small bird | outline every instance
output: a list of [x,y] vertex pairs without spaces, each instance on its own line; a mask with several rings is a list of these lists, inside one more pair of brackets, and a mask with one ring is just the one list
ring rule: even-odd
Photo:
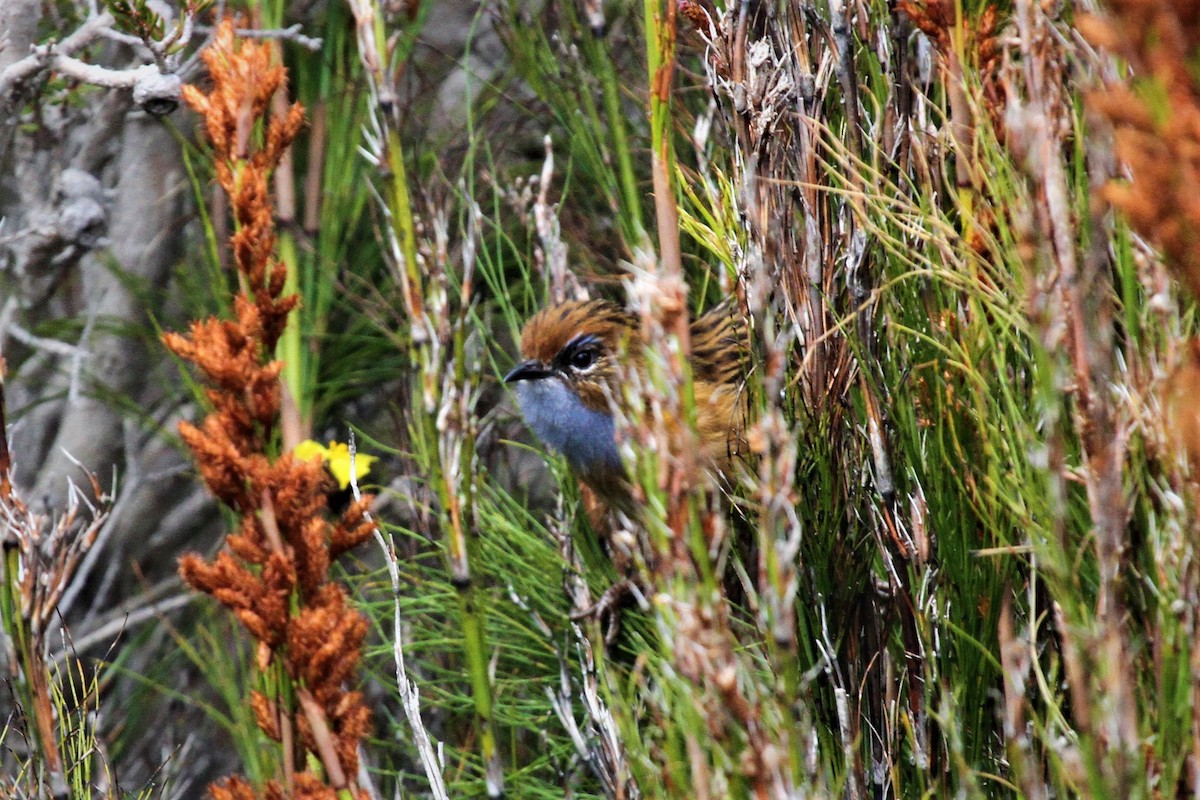
[[[615,425],[609,398],[626,402],[617,382],[621,380],[620,359],[627,359],[636,369],[644,359],[635,339],[638,318],[609,301],[568,301],[540,310],[524,327],[521,338],[522,361],[504,377],[506,383],[513,385],[526,422],[546,445],[563,455],[580,479],[607,503],[621,505],[629,496],[628,482],[615,442]],[[744,389],[747,342],[744,323],[731,304],[722,304],[690,323],[691,364],[700,452],[706,466],[727,477],[734,458],[745,451],[744,435],[747,411]]]

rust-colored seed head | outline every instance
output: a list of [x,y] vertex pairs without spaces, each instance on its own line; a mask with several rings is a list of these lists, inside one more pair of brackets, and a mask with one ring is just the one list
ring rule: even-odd
[[1116,0],[1107,6],[1111,19],[1088,16],[1080,21],[1080,30],[1095,45],[1109,49],[1126,59],[1146,89],[1122,81],[1087,94],[1087,105],[1114,125],[1115,153],[1127,168],[1130,180],[1113,181],[1098,191],[1099,198],[1123,212],[1133,229],[1151,241],[1162,252],[1166,266],[1194,295],[1200,297],[1200,201],[1194,189],[1200,177],[1200,82],[1195,79],[1193,44],[1200,36],[1200,20],[1192,4],[1155,0]]
[[[280,657],[297,693],[316,700],[301,708],[289,706],[295,699],[254,694],[249,698],[259,727],[275,741],[295,741],[282,727],[294,731],[305,748],[324,760],[326,776],[340,776],[344,784],[336,787],[308,772],[290,776],[291,798],[337,797],[339,789],[360,796],[354,784],[358,744],[369,728],[369,713],[360,695],[346,688],[354,680],[368,624],[327,576],[332,557],[368,537],[375,526],[363,516],[372,498],[365,497],[335,524],[327,516],[323,467],[318,463],[270,455],[280,422],[282,363],[272,357],[298,297],[284,294],[286,267],[273,257],[276,240],[268,179],[302,124],[304,110],[297,104],[269,123],[260,145],[253,132],[286,77],[283,68],[272,63],[269,44],[236,41],[231,22],[220,24],[212,46],[202,54],[213,83],[209,93],[185,86],[183,99],[201,115],[214,151],[217,180],[228,195],[237,227],[231,246],[242,289],[234,298],[232,319],[194,322],[187,335],[164,334],[164,346],[195,365],[205,380],[213,411],[198,425],[181,423],[180,434],[195,456],[199,472],[212,493],[241,516],[237,531],[211,562],[191,553],[180,560],[180,574],[191,587],[209,594],[226,606],[258,642],[258,668],[265,670]],[[209,788],[216,800],[242,800],[256,795],[243,779],[232,778]],[[267,798],[284,797],[283,787],[272,781],[266,788]]]

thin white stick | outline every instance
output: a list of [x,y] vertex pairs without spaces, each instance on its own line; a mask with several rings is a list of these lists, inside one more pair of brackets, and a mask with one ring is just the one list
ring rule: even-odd
[[[397,685],[405,715],[409,723],[422,765],[430,785],[432,796],[437,800],[449,800],[442,772],[444,765],[440,757],[434,751],[431,738],[421,718],[418,686],[408,678],[403,649],[403,632],[400,609],[400,581],[398,563],[391,534],[385,536],[377,525],[374,534],[384,556],[392,586],[394,611],[393,622],[393,653],[396,667]],[[357,483],[355,464],[356,456],[356,442],[352,430],[347,438],[350,457],[350,485],[355,501],[361,500],[361,493]],[[364,512],[364,517],[371,522],[370,512]],[[442,745],[438,742],[439,752]]]

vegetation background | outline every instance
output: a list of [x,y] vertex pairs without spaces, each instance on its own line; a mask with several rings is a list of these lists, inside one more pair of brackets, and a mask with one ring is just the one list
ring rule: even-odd
[[[1,795],[193,797],[218,777],[241,773],[250,793],[305,767],[326,785],[288,785],[285,796],[575,797],[1176,797],[1200,795],[1200,571],[1195,470],[1200,454],[1200,358],[1192,294],[1200,288],[1200,93],[1194,69],[1200,18],[1183,0],[924,2],[482,2],[189,4],[7,0],[0,8],[0,341],[9,453],[0,462],[5,548]],[[196,57],[222,13],[237,16],[244,36],[263,36],[289,73],[270,113],[301,101],[308,121],[274,172],[274,252],[300,302],[277,346],[287,399],[263,452],[279,464],[296,438],[348,441],[378,459],[363,480],[382,530],[333,569],[371,625],[355,677],[372,715],[355,773],[339,785],[324,753],[276,744],[253,697],[270,697],[272,714],[309,684],[272,685],[263,649],[230,614],[176,577],[184,552],[214,553],[238,521],[202,488],[177,426],[220,404],[159,341],[202,317],[234,318],[234,292],[252,291],[226,243],[243,225],[217,184],[220,159],[170,76],[207,88],[212,81]],[[618,421],[624,456],[644,501],[644,518],[594,531],[566,468],[529,439],[498,379],[514,362],[520,324],[546,302],[585,294],[621,300],[643,315],[649,371],[630,380],[637,413]],[[677,321],[731,296],[751,329],[752,455],[732,487],[713,487],[670,442],[662,415],[687,415],[689,378]],[[584,613],[622,576],[641,589],[610,647],[601,621]],[[627,576],[614,567],[611,550],[630,556]]]

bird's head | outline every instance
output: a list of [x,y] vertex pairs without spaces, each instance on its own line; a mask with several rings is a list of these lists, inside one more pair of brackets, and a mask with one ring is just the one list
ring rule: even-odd
[[619,374],[618,361],[628,351],[621,346],[635,329],[635,317],[608,301],[596,301],[566,302],[543,309],[526,324],[521,337],[521,349],[524,360],[505,376],[505,382],[513,386],[527,422],[545,443],[562,453],[576,470],[586,474],[622,470],[613,437],[614,425],[609,407],[609,400]]
[[556,381],[574,393],[585,407],[597,411],[608,411],[608,399],[605,392],[617,374],[619,354],[623,344],[635,327],[634,317],[616,305],[603,300],[566,302],[543,309],[526,324],[521,336],[521,351],[525,359],[504,377],[507,383],[519,385],[523,382]]

